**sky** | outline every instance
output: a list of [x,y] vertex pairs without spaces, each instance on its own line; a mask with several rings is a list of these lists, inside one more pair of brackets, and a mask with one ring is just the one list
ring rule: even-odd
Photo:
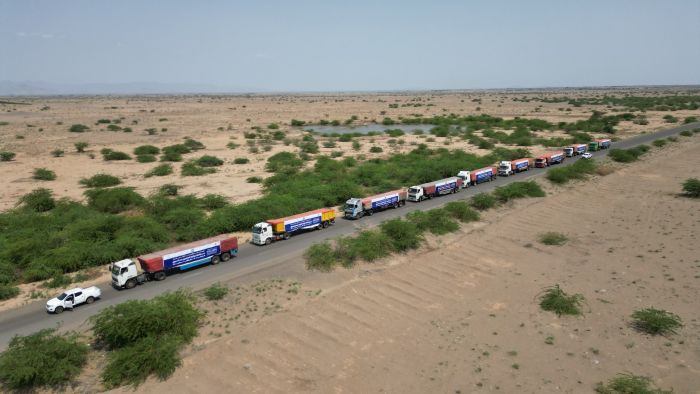
[[59,84],[108,84],[145,83],[205,85],[235,91],[264,91],[285,92],[453,89],[700,84],[700,0],[654,1],[637,0],[589,1],[558,0],[546,1],[362,1],[206,1],[0,0],[0,81],[18,82],[37,81]]

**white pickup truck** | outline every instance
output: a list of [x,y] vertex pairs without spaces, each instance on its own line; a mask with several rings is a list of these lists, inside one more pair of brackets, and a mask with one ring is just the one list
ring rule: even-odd
[[46,305],[47,312],[52,313],[60,314],[66,309],[72,309],[76,306],[85,303],[90,304],[92,303],[101,296],[101,291],[97,286],[93,286],[86,288],[75,288],[67,290],[56,297],[49,300]]

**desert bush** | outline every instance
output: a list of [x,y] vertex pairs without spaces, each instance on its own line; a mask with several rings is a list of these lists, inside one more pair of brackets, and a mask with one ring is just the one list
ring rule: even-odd
[[475,221],[478,221],[480,217],[479,213],[473,210],[470,206],[468,202],[464,201],[453,201],[455,202],[450,202],[445,205],[444,210],[448,212],[452,217],[464,223]]
[[19,295],[20,291],[18,287],[11,285],[3,283],[0,283],[0,300],[5,300],[13,298]]
[[381,232],[388,236],[391,241],[391,249],[397,252],[404,252],[419,247],[423,239],[421,232],[415,223],[399,219],[392,219],[381,224],[380,226]]
[[159,187],[158,192],[160,194],[166,196],[177,196],[182,186],[177,185],[168,183],[170,184],[165,184]]
[[161,149],[164,154],[171,153],[176,153],[181,155],[191,153],[192,149],[189,147],[183,144],[177,144],[173,145],[167,146]]
[[182,165],[181,170],[181,176],[201,176],[213,173],[216,171],[214,168],[209,168],[201,167],[196,161],[190,160]]
[[480,193],[470,198],[470,205],[474,208],[481,211],[487,210],[493,207],[497,204],[497,199],[493,195],[486,193]]
[[306,142],[301,142],[299,145],[301,152],[309,154],[315,154],[319,152],[319,148],[318,144],[314,141],[304,141]]
[[55,149],[50,152],[53,157],[63,157],[65,152],[61,149]]
[[122,182],[118,177],[106,174],[96,174],[89,178],[84,178],[79,181],[80,184],[86,187],[91,188],[109,187],[118,185]]
[[345,238],[337,243],[335,252],[336,258],[342,262],[345,267],[349,266],[357,259],[361,259],[368,262],[372,262],[388,255],[390,251],[387,247],[392,241],[386,233],[376,230],[361,231],[357,236],[350,238]]
[[155,167],[149,171],[144,174],[146,178],[154,176],[164,176],[169,175],[173,173],[173,169],[172,165],[168,164],[162,164]]
[[619,375],[611,379],[606,383],[599,382],[595,388],[596,393],[601,394],[673,394],[673,390],[664,390],[653,387],[652,380],[648,377],[629,374],[619,374]]
[[56,203],[54,199],[50,190],[44,188],[34,189],[31,193],[26,194],[20,198],[20,203],[24,204],[28,208],[33,211],[38,212],[44,212],[49,211],[55,207]]
[[160,158],[160,161],[165,162],[178,162],[182,161],[182,154],[179,153],[174,151],[164,151]]
[[304,256],[306,260],[306,268],[309,270],[316,270],[324,272],[329,272],[334,269],[337,262],[332,246],[328,242],[324,241],[312,245],[305,251]]
[[263,182],[263,178],[258,176],[251,176],[253,177],[248,177],[246,180],[247,183],[261,183]]
[[494,190],[493,194],[500,203],[505,203],[511,200],[520,198],[531,197],[543,197],[546,195],[540,186],[534,181],[528,181],[526,182],[514,182],[505,186],[498,187]]
[[667,143],[667,141],[663,139],[657,139],[652,142],[653,145],[657,147],[662,147],[666,145]]
[[323,145],[324,148],[334,148],[336,147],[336,143],[334,141],[330,140],[326,141],[324,141],[322,145]]
[[207,194],[199,199],[199,206],[207,210],[214,210],[222,208],[229,204],[227,198],[221,195],[215,194]]
[[268,172],[289,174],[297,172],[303,165],[303,161],[295,154],[291,152],[280,152],[273,155],[268,159],[265,167]]
[[214,156],[208,155],[204,155],[196,160],[196,164],[202,167],[213,167],[220,166],[224,164],[224,161]]
[[229,288],[218,283],[212,285],[204,290],[203,293],[206,299],[211,301],[223,299],[229,292]]
[[61,288],[71,284],[72,280],[70,276],[63,274],[58,273],[54,275],[51,279],[43,284],[44,287],[53,289],[57,288]]
[[70,126],[69,131],[71,132],[78,133],[82,133],[89,130],[89,127],[81,124],[74,124]]
[[247,158],[235,158],[233,162],[235,164],[242,165],[240,164],[245,164],[249,163],[250,160]]
[[54,171],[49,170],[45,168],[36,168],[33,173],[33,179],[38,180],[48,181],[52,181],[56,179],[56,175]]
[[131,209],[142,207],[145,203],[145,199],[130,187],[117,187],[105,189],[98,188],[85,191],[88,201],[88,206],[101,212],[116,214]]
[[109,124],[107,127],[108,130],[111,131],[119,131],[123,128],[115,124]]
[[700,180],[696,178],[690,178],[685,180],[682,186],[685,196],[692,198],[700,198]]
[[74,145],[76,149],[76,152],[81,153],[83,153],[85,150],[89,145],[87,142],[76,142]]
[[131,156],[124,152],[116,151],[112,151],[110,150],[109,152],[103,153],[103,159],[106,161],[113,161],[130,160]]
[[438,235],[442,235],[459,230],[459,224],[453,220],[449,212],[442,209],[433,209],[426,211],[416,211],[412,212],[407,215],[407,220],[416,224],[417,228],[421,231],[429,231],[433,234]]
[[676,334],[676,330],[682,326],[682,322],[679,316],[668,311],[651,308],[644,308],[646,309],[637,310],[631,315],[632,321],[631,326],[638,331],[653,335],[659,335]]
[[684,124],[686,124],[693,123],[698,121],[698,118],[695,116],[684,117]]
[[640,156],[648,151],[649,147],[646,145],[640,145],[634,148],[626,149],[611,149],[609,153],[610,158],[616,162],[620,162],[627,163],[636,161]]
[[271,130],[275,130],[279,129],[279,125],[276,123],[271,123],[267,125],[267,128]]
[[559,316],[564,315],[578,315],[582,314],[581,307],[584,297],[579,294],[570,295],[564,292],[558,284],[552,287],[546,288],[539,298],[540,300],[540,307],[544,310],[554,312]]
[[160,153],[160,149],[158,147],[151,145],[142,145],[137,147],[136,147],[133,152],[136,155],[156,155]]
[[10,342],[7,350],[0,354],[0,381],[7,388],[14,390],[24,390],[41,386],[59,386],[67,384],[78,376],[87,362],[88,346],[80,341],[76,333],[67,333],[57,334],[55,329],[44,329],[33,334],[22,336],[15,336]]
[[188,137],[186,137],[184,143],[182,144],[192,151],[197,150],[205,149],[205,145],[202,143],[198,141]]
[[678,133],[682,136],[689,137],[693,136],[693,132],[689,130],[685,130]]
[[143,154],[141,155],[137,155],[136,158],[137,162],[142,163],[149,163],[157,161],[157,157],[155,155],[147,154]]
[[567,242],[568,238],[563,234],[555,232],[547,232],[539,235],[539,240],[542,244],[554,246],[560,246]]
[[306,122],[304,121],[293,119],[291,121],[291,126],[297,127],[301,127],[305,125]]
[[562,167],[552,168],[547,171],[546,178],[550,181],[557,184],[563,184],[575,179],[585,179],[587,175],[595,174],[597,166],[595,162],[591,160],[579,160],[571,165]]
[[14,152],[5,151],[1,151],[0,154],[0,161],[6,162],[9,161],[13,160],[16,155]]
[[380,147],[376,146],[371,146],[369,152],[372,153],[382,153],[383,151],[384,150]]
[[672,136],[668,137],[667,136],[667,140],[671,142],[676,142],[678,141],[678,137]]

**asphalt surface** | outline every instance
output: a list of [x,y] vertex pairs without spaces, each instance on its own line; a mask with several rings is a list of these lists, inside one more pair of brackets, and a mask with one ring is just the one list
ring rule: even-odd
[[[418,203],[407,202],[405,206],[399,209],[390,209],[359,220],[346,220],[338,217],[335,224],[327,229],[299,234],[286,241],[280,241],[268,246],[240,245],[238,257],[215,266],[206,266],[168,276],[166,280],[159,282],[148,282],[130,290],[116,290],[108,283],[99,285],[102,291],[101,299],[90,305],[83,305],[59,315],[46,314],[45,305],[46,300],[39,300],[22,307],[0,313],[0,349],[4,349],[14,335],[25,335],[47,328],[59,327],[61,330],[78,329],[87,324],[87,319],[104,308],[130,300],[152,298],[164,292],[186,287],[194,289],[201,289],[219,281],[230,281],[269,268],[282,265],[303,253],[309,246],[322,240],[350,234],[360,229],[377,225],[386,220],[403,216],[412,211],[432,209],[451,201],[465,199],[479,193],[491,191],[496,187],[541,176],[547,172],[542,169],[532,169],[509,177],[500,177],[493,181],[470,187],[458,193],[447,195]],[[656,139],[675,135],[684,130],[700,127],[700,122],[697,122],[653,133],[645,134],[613,143],[613,148],[628,148],[641,144],[647,144]],[[593,152],[593,159],[598,160],[606,156],[609,150]],[[581,158],[567,158],[561,166],[570,165]]]

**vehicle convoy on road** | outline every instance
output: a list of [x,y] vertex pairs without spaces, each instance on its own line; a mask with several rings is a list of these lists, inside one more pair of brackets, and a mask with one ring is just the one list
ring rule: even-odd
[[542,168],[550,166],[556,164],[563,163],[565,158],[565,153],[562,151],[556,151],[558,152],[553,152],[540,156],[535,159],[535,167]]
[[471,171],[470,180],[472,185],[477,185],[480,183],[496,179],[497,171],[496,167],[486,167],[477,170]]
[[564,150],[566,157],[572,157],[578,155],[580,155],[586,152],[588,147],[586,144],[575,144],[568,147],[565,147]]
[[508,176],[520,172],[529,170],[530,167],[532,167],[533,163],[532,159],[528,158],[523,158],[510,161],[500,161],[498,168],[498,176]]
[[351,198],[346,201],[344,209],[344,217],[350,219],[356,219],[361,218],[366,215],[370,216],[374,213],[389,208],[397,208],[404,205],[407,197],[407,191],[402,189],[361,198]]
[[294,234],[305,230],[325,228],[335,223],[335,210],[330,208],[323,208],[295,215],[277,219],[273,219],[263,222],[255,224],[252,229],[252,243],[259,245],[268,245],[275,241],[283,239],[288,239]]
[[210,263],[215,265],[222,261],[227,261],[238,254],[238,239],[226,234],[213,237],[151,253],[137,257],[138,265],[131,259],[126,259],[113,263],[110,268],[112,275],[112,286],[119,289],[125,288],[130,289],[149,280],[164,280],[169,272],[185,270],[201,265]]
[[68,309],[72,310],[75,307],[81,304],[92,304],[93,302],[101,297],[101,291],[97,286],[92,286],[87,288],[75,288],[67,290],[61,294],[47,301],[46,308],[47,312],[59,314]]
[[408,189],[408,200],[411,201],[418,202],[438,196],[446,194],[458,192],[462,187],[462,179],[459,177],[452,177],[425,183],[420,185],[412,186]]

